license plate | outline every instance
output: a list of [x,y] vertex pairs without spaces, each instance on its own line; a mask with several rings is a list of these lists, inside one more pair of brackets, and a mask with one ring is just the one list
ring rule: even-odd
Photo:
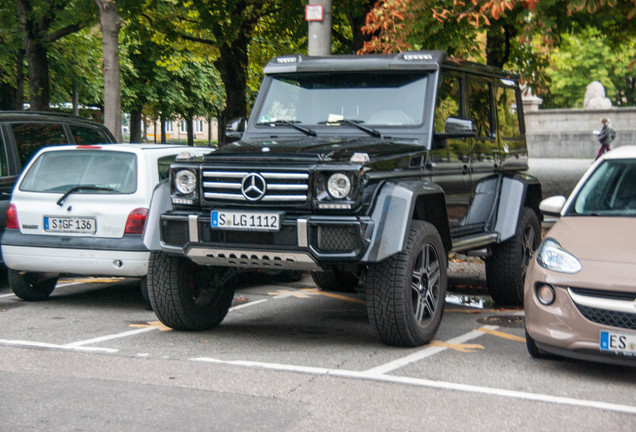
[[47,232],[73,233],[92,234],[96,233],[96,223],[95,218],[77,217],[44,217],[44,230]]
[[600,331],[600,351],[619,353],[632,356],[636,356],[636,333],[625,333],[610,331]]
[[212,228],[223,229],[260,231],[276,231],[280,230],[281,213],[273,212],[251,212],[229,211],[211,211],[211,224]]

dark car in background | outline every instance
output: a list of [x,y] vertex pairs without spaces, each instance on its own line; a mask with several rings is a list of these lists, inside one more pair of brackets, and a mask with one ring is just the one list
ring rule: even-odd
[[0,111],[0,235],[4,230],[6,223],[6,212],[14,185],[23,168],[34,154],[41,148],[46,146],[64,144],[93,144],[114,143],[115,139],[111,132],[102,124],[65,113],[21,111]]

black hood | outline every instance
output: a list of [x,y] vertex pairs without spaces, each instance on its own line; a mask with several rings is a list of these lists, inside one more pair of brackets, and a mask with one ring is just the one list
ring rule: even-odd
[[417,152],[425,149],[424,145],[420,140],[412,139],[393,139],[370,137],[337,138],[331,137],[292,137],[294,138],[259,139],[244,140],[230,143],[209,154],[208,159],[224,158],[235,158],[243,160],[247,158],[286,160],[321,161],[348,161],[354,153],[366,153],[371,160]]

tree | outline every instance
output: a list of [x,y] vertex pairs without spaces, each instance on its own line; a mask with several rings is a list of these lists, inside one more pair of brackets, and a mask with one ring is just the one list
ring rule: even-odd
[[606,96],[611,99],[614,106],[636,106],[636,93],[633,85],[636,75],[636,38],[622,45],[620,49],[613,49],[608,40],[598,29],[589,28],[577,34],[564,34],[561,45],[552,53],[550,64],[546,71],[549,81],[548,91],[543,96],[543,107],[577,107],[582,108],[587,85],[593,80],[601,82],[605,88]]
[[48,51],[51,44],[72,33],[77,31],[93,22],[95,17],[87,6],[90,0],[77,0],[73,1],[57,0],[15,0],[21,29],[24,40],[25,52],[28,65],[29,91],[31,110],[48,110],[50,93],[49,68]]
[[366,24],[363,31],[375,34],[360,52],[395,52],[410,49],[442,49],[453,55],[472,58],[492,65],[514,69],[537,91],[543,90],[547,82],[545,71],[548,61],[549,51],[559,44],[561,35],[573,31],[579,31],[589,25],[611,32],[613,40],[620,44],[636,30],[636,0],[623,1],[611,0],[570,0],[566,2],[553,0],[383,0],[367,15]]
[[111,130],[117,142],[122,142],[121,113],[121,89],[119,59],[119,32],[121,24],[116,5],[116,0],[94,0],[99,7],[102,36],[103,56],[104,88],[104,124]]
[[24,85],[25,81],[23,64],[24,62],[24,50],[18,21],[15,19],[16,11],[14,0],[0,0],[0,44],[3,48],[0,52],[0,109],[5,110],[21,110],[24,102]]

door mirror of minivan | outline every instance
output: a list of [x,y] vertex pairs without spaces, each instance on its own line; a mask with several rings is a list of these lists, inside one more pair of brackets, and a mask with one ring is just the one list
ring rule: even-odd
[[239,139],[241,138],[246,127],[246,118],[240,117],[229,121],[226,125],[226,131],[225,133],[228,138],[235,139]]

